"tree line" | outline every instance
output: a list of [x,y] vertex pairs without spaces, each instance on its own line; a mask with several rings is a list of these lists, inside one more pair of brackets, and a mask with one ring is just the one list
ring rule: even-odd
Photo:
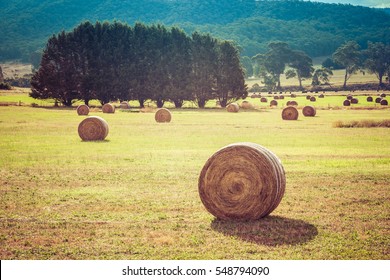
[[180,108],[185,100],[194,101],[202,109],[208,100],[217,99],[223,107],[233,101],[247,96],[243,70],[240,63],[238,48],[231,42],[214,38],[208,34],[193,33],[190,37],[180,29],[175,27],[167,28],[162,25],[147,25],[137,22],[133,27],[117,22],[95,22],[97,23],[83,22],[71,32],[64,31],[49,38],[38,68],[31,80],[31,97],[39,99],[52,98],[69,107],[77,100],[83,100],[87,106],[90,100],[97,99],[103,104],[111,101],[138,100],[142,108],[147,99],[155,101],[158,107],[162,107],[166,101],[170,101]]
[[305,52],[293,49],[285,42],[273,42],[269,43],[267,52],[257,54],[251,58],[247,57],[242,57],[242,63],[247,77],[254,75],[260,77],[265,86],[268,90],[281,89],[280,76],[284,73],[287,79],[295,77],[298,78],[299,88],[303,89],[302,80],[312,78],[311,86],[317,86],[323,84],[328,84],[330,78],[333,74],[332,70],[337,69],[345,69],[343,87],[346,88],[347,82],[351,76],[359,71],[367,71],[377,76],[379,83],[379,87],[384,85],[383,79],[386,77],[388,84],[390,75],[390,45],[379,42],[367,42],[367,49],[361,50],[359,44],[355,41],[348,41],[337,48],[330,58],[326,59],[323,63],[321,68],[315,69],[311,58]]

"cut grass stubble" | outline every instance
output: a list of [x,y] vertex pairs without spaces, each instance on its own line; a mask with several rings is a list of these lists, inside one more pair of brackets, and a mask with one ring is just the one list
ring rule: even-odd
[[[172,122],[165,124],[156,123],[153,113],[126,113],[119,110],[114,114],[92,113],[105,118],[110,127],[110,132],[105,141],[91,142],[81,141],[76,128],[83,118],[74,111],[23,107],[1,107],[0,112],[1,153],[0,164],[0,255],[2,259],[388,259],[390,253],[389,222],[390,183],[388,173],[390,165],[390,135],[387,128],[337,129],[331,126],[337,120],[349,121],[360,119],[379,121],[390,118],[390,110],[318,110],[315,117],[287,123],[281,119],[281,109],[251,110],[231,114],[223,110],[172,110]],[[242,141],[258,143],[270,149],[281,159],[286,172],[286,193],[278,207],[270,216],[256,222],[224,222],[217,220],[206,211],[199,197],[197,186],[200,171],[208,158],[218,149],[229,144]]]

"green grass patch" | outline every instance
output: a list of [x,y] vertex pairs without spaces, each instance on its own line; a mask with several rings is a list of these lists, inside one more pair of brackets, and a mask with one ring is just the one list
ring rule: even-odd
[[[119,110],[112,114],[104,114],[98,111],[89,114],[104,117],[109,125],[109,134],[104,142],[82,142],[77,133],[78,124],[86,117],[78,116],[75,109],[37,108],[22,106],[0,107],[0,255],[2,259],[388,259],[390,244],[389,230],[390,188],[389,172],[390,168],[390,135],[387,128],[337,129],[332,126],[335,121],[365,119],[375,121],[390,119],[390,110],[317,110],[316,117],[306,118],[300,113],[298,121],[282,121],[280,108],[262,108],[254,110],[242,110],[234,115],[222,109],[172,110],[172,122],[161,124],[155,122],[153,113],[129,113]],[[225,222],[217,220],[205,210],[198,195],[197,182],[200,171],[207,159],[220,148],[228,144],[242,141],[255,142],[268,148],[282,160],[287,179],[286,193],[279,207],[267,218],[254,222]]]

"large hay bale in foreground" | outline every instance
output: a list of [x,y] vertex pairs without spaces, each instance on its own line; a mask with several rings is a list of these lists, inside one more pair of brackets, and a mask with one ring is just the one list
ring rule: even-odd
[[171,120],[171,113],[168,109],[164,108],[161,108],[157,110],[155,114],[155,118],[156,122],[162,123],[166,122],[170,122]]
[[88,115],[89,113],[89,107],[87,105],[83,104],[82,104],[77,107],[77,111],[78,115]]
[[309,117],[307,116],[314,117],[316,114],[316,109],[312,106],[305,106],[302,110],[303,115]]
[[278,157],[266,148],[257,144],[251,143],[235,143],[222,148],[215,153],[208,159],[200,173],[198,184],[199,194],[202,202],[207,210],[216,217],[225,220],[257,220],[270,214],[279,204],[284,194],[286,181],[284,169]]
[[299,115],[298,111],[295,107],[291,106],[287,106],[289,107],[284,108],[282,112],[282,119],[285,120],[297,120]]
[[107,103],[103,105],[102,110],[103,113],[115,113],[115,106],[113,104]]
[[85,119],[79,124],[78,129],[78,133],[80,137],[83,141],[93,141],[104,140],[108,134],[109,130],[108,124],[103,118],[96,116],[90,116]]
[[231,103],[226,106],[226,110],[229,112],[233,112],[235,113],[239,111],[239,108],[238,104],[234,103]]

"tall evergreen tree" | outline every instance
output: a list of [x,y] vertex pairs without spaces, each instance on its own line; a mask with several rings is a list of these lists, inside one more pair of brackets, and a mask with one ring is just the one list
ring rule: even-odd
[[247,88],[245,84],[244,72],[240,64],[239,55],[237,48],[229,41],[223,41],[218,44],[217,52],[218,50],[218,57],[216,81],[216,97],[220,103],[221,107],[226,107],[227,104],[233,101],[235,101],[241,98],[246,98],[247,94]]
[[218,56],[216,48],[217,46],[217,40],[213,38],[208,34],[204,35],[197,32],[193,32],[191,44],[192,62],[191,83],[191,89],[193,93],[193,97],[199,108],[204,108],[207,101],[214,97],[213,93],[215,86],[217,71]]

